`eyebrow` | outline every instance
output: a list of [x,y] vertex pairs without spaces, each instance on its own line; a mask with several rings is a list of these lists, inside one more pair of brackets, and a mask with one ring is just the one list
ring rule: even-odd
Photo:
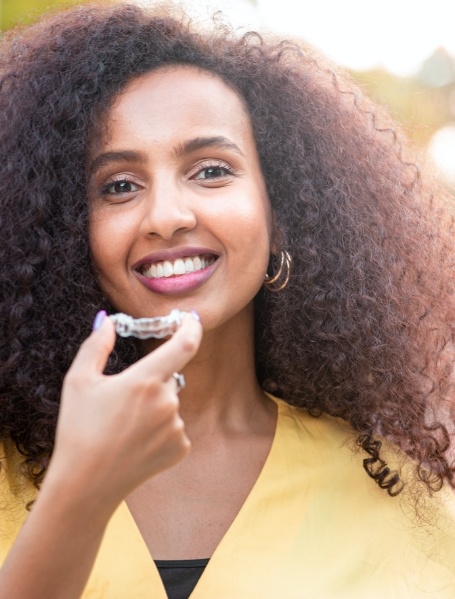
[[[210,147],[215,148],[226,149],[234,151],[243,157],[245,155],[236,144],[224,136],[214,136],[210,137],[197,137],[184,142],[178,146],[174,154],[179,157],[187,155],[198,150]],[[101,168],[114,162],[126,161],[140,164],[144,164],[146,160],[143,154],[134,151],[127,150],[123,151],[112,151],[101,154],[91,164],[89,170],[91,176]]]
[[135,162],[141,164],[145,164],[145,159],[143,155],[137,152],[133,151],[110,151],[102,154],[95,159],[90,166],[89,170],[90,174],[93,174],[101,168],[114,162],[125,161],[131,162]]
[[197,137],[182,143],[177,148],[175,154],[178,156],[184,156],[201,149],[210,147],[224,149],[232,150],[244,157],[244,154],[236,144],[224,136],[213,136],[211,137]]

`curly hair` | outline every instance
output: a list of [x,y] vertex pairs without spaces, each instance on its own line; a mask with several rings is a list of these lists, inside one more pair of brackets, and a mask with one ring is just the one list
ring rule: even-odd
[[[99,288],[90,257],[86,179],[87,146],[117,94],[133,78],[164,65],[192,65],[215,74],[240,94],[248,108],[273,212],[277,244],[292,256],[292,274],[287,288],[276,294],[261,290],[255,300],[256,369],[262,386],[315,416],[324,413],[347,420],[356,432],[359,446],[368,454],[363,463],[369,475],[392,495],[400,491],[402,482],[381,457],[379,436],[395,443],[415,461],[417,474],[430,490],[438,490],[445,480],[454,485],[454,470],[450,463],[447,407],[451,398],[455,300],[451,238],[452,220],[439,198],[434,198],[418,168],[404,157],[401,136],[384,112],[372,104],[346,76],[303,44],[266,38],[251,32],[240,37],[221,24],[209,32],[199,33],[186,18],[169,10],[146,11],[132,4],[83,6],[53,15],[33,26],[6,36],[0,53],[0,213],[1,231],[0,254],[0,438],[11,438],[23,455],[27,476],[39,487],[51,456],[63,377],[90,328],[90,318],[101,306],[113,309]],[[134,340],[119,341],[106,370],[111,373],[122,370],[139,356]]]

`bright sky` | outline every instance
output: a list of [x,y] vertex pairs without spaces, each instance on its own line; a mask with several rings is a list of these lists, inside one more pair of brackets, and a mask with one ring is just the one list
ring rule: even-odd
[[310,43],[321,49],[337,62],[358,69],[381,65],[398,74],[408,75],[417,70],[422,62],[439,46],[444,45],[449,52],[455,54],[455,0],[349,0],[318,0],[313,2],[293,0],[257,0],[267,25],[281,31],[300,35]]
[[[279,33],[301,37],[331,57],[335,62],[357,69],[365,69],[380,65],[399,75],[409,75],[417,71],[421,63],[439,46],[443,46],[455,56],[455,0],[352,0],[262,0],[256,0],[256,7],[247,0],[183,0],[183,4],[189,6],[199,15],[207,15],[207,6],[219,7],[235,25],[250,27],[261,26]],[[152,0],[141,0],[145,3]]]
[[[358,0],[263,0],[258,0],[254,3],[247,0],[180,0],[190,13],[202,22],[207,21],[216,9],[220,9],[232,24],[243,29],[262,28],[284,35],[300,37],[327,55],[338,64],[359,70],[382,66],[396,75],[409,76],[419,71],[422,64],[437,48],[442,46],[455,57],[455,0]],[[455,125],[450,125],[436,133],[429,147],[430,155],[449,182],[455,186]],[[160,0],[135,0],[139,3],[147,4]]]

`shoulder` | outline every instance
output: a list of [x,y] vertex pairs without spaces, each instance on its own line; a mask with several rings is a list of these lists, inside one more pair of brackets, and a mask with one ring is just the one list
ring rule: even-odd
[[[405,483],[403,491],[396,497],[391,497],[370,478],[363,467],[363,461],[368,455],[356,445],[357,433],[344,421],[324,415],[316,419],[303,411],[278,400],[280,440],[283,458],[300,480],[302,516],[296,516],[304,522],[305,533],[318,545],[325,530],[330,532],[330,539],[345,544],[346,551],[356,554],[361,562],[368,555],[369,566],[384,568],[384,573],[404,578],[406,571],[412,576],[422,577],[422,586],[426,589],[435,575],[455,589],[455,493],[446,487],[431,496],[418,480],[414,463],[395,446],[382,439],[383,457],[390,467],[399,471]],[[409,567],[409,560],[419,564],[419,568]],[[305,518],[309,512],[312,518]]]
[[23,475],[21,471],[21,467],[22,457],[17,450],[12,442],[8,441],[0,441],[0,564],[3,562],[28,514],[27,507],[28,502],[32,501],[36,496],[36,490],[33,486]]
[[21,466],[24,458],[18,451],[11,440],[2,440],[0,444],[0,496],[4,499],[14,503],[24,501],[31,501],[35,495],[35,491],[32,483],[23,475]]
[[278,426],[284,441],[295,450],[299,447],[304,448],[306,453],[311,452],[318,452],[318,454],[331,455],[339,461],[351,461],[353,453],[358,453],[358,447],[356,443],[357,434],[348,423],[340,419],[324,414],[318,417],[312,416],[306,411],[288,404],[283,400],[272,398],[276,401],[278,408]]
[[388,495],[387,491],[380,488],[374,480],[365,471],[363,461],[370,456],[357,444],[358,433],[345,421],[325,414],[318,417],[313,417],[305,411],[290,405],[284,401],[274,398],[278,405],[280,435],[282,444],[286,450],[301,456],[296,459],[296,464],[316,462],[319,470],[331,480],[339,483],[341,478],[355,491],[371,494],[373,490],[378,492],[373,494],[374,499],[385,498],[391,503],[400,503],[400,498],[413,499],[417,503],[436,505],[442,501],[452,510],[455,503],[455,493],[446,486],[439,492],[430,494],[417,475],[416,463],[399,448],[388,440],[380,436],[374,438],[381,443],[380,455],[390,469],[398,472],[404,484],[404,490],[398,497],[398,502]]

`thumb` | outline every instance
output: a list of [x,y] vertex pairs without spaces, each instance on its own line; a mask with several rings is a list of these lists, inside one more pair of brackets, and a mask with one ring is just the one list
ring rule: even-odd
[[90,336],[83,342],[68,372],[72,376],[87,376],[87,374],[101,374],[106,366],[107,360],[115,345],[115,331],[113,323],[106,315],[106,311],[101,311],[96,316],[94,324],[94,329]]

